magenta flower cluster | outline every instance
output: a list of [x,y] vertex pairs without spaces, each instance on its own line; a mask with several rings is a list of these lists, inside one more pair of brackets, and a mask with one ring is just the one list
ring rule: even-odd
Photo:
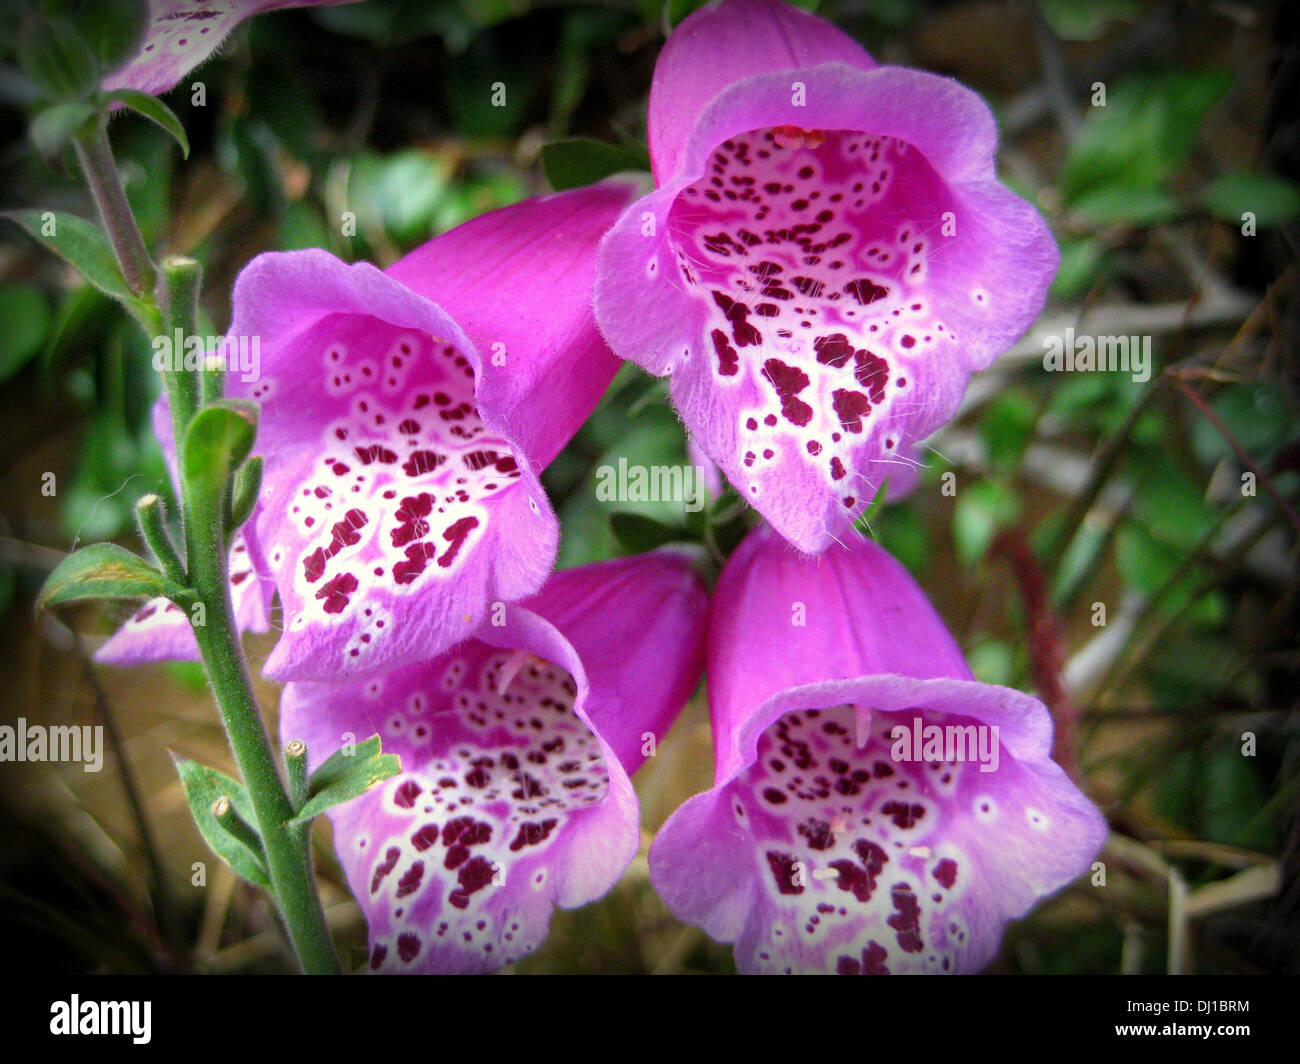
[[[891,498],[915,482],[918,443],[953,416],[969,376],[994,361],[1036,318],[1057,263],[1056,246],[1038,213],[996,181],[994,119],[975,93],[942,76],[876,64],[849,36],[777,0],[724,0],[687,18],[670,37],[656,66],[647,121],[655,187],[645,196],[624,179],[531,200],[470,221],[381,270],[314,250],[258,256],[237,279],[230,337],[259,336],[263,372],[232,393],[260,402],[264,495],[233,548],[230,583],[240,625],[265,632],[278,595],[284,627],[264,672],[283,682],[282,738],[306,740],[313,764],[371,733],[401,759],[402,773],[330,813],[339,858],[369,925],[371,969],[387,972],[491,972],[525,956],[544,940],[553,906],[578,907],[607,893],[637,855],[642,830],[632,776],[669,729],[706,671],[716,762],[713,787],[678,808],[650,847],[650,881],[674,914],[731,944],[742,972],[970,972],[991,961],[1007,923],[1084,872],[1103,843],[1104,819],[1050,757],[1051,717],[1036,698],[976,681],[944,624],[901,564],[853,531],[854,521],[887,481]],[[623,358],[670,380],[671,397],[695,443],[763,519],[730,558],[710,595],[686,554],[667,550],[553,573],[561,528],[538,478],[595,408]],[[235,5],[164,3],[146,52],[117,77],[149,92],[165,87],[206,54],[195,41],[228,31]],[[198,655],[183,612],[161,600],[149,603],[99,651],[112,664]]]

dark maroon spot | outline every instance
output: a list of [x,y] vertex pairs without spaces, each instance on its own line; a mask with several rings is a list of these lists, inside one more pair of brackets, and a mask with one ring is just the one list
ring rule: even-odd
[[855,365],[854,376],[859,385],[869,390],[871,401],[878,404],[883,401],[885,390],[889,375],[888,366],[885,360],[868,351],[858,350],[854,356]]
[[780,893],[794,895],[801,894],[804,889],[803,885],[794,882],[794,874],[797,861],[790,855],[768,850],[766,857],[774,879]]
[[402,585],[413,582],[427,567],[428,563],[436,557],[437,551],[436,545],[425,542],[417,542],[407,547],[405,551],[406,560],[396,563],[393,567],[393,575],[395,583]]
[[780,788],[771,787],[764,789],[763,796],[768,802],[774,804],[784,804],[787,800],[787,796]]
[[888,289],[872,281],[868,278],[859,278],[852,281],[845,287],[844,291],[853,296],[859,304],[866,305],[888,296]]
[[546,839],[557,825],[559,821],[551,817],[539,824],[530,822],[522,823],[516,836],[510,845],[510,850],[516,852],[526,847],[537,845]]
[[478,471],[496,464],[502,456],[498,452],[490,450],[470,452],[463,459],[465,465],[472,471]]
[[401,898],[416,892],[419,888],[424,874],[424,861],[417,861],[411,867],[398,881],[396,897]]
[[890,817],[894,824],[901,829],[911,828],[925,816],[925,810],[923,806],[915,803],[911,804],[895,800],[891,800],[881,807],[882,814]]
[[480,523],[478,517],[468,516],[456,521],[443,532],[443,539],[448,542],[449,546],[442,556],[438,558],[437,564],[444,568],[450,567],[469,535]]
[[854,347],[843,333],[834,333],[814,339],[814,349],[818,363],[824,364],[839,368],[845,365],[854,352]]
[[934,878],[946,889],[951,889],[956,882],[958,867],[955,861],[949,858],[943,858],[935,867],[933,871]]
[[428,849],[438,841],[439,835],[439,826],[435,823],[430,823],[423,826],[411,836],[411,841],[417,851],[422,852]]
[[804,836],[811,848],[820,851],[828,849],[834,844],[835,836],[829,824],[824,821],[813,818],[798,826],[798,831],[800,835]]
[[344,572],[339,574],[318,590],[315,597],[324,601],[324,612],[332,614],[342,613],[349,601],[351,593],[355,591],[359,585],[357,578],[353,574]]
[[403,962],[409,963],[419,954],[421,947],[421,941],[415,934],[407,932],[400,935],[397,941],[398,954]]
[[389,847],[382,862],[375,867],[370,885],[371,893],[376,893],[384,878],[392,871],[400,857],[401,850],[397,847]]
[[923,947],[923,942],[920,935],[920,913],[919,902],[915,894],[907,884],[898,884],[891,888],[891,899],[896,912],[888,918],[887,923],[895,930],[899,945],[906,952],[913,953],[920,952]]
[[811,421],[813,413],[811,406],[796,397],[797,393],[807,387],[810,378],[802,370],[788,365],[775,358],[769,358],[764,364],[763,374],[773,385],[782,403],[782,415],[794,425],[805,426]]
[[863,428],[863,418],[870,412],[870,404],[866,396],[859,392],[843,389],[836,389],[832,395],[834,409],[842,427],[850,433],[861,433]]
[[493,878],[493,864],[485,858],[475,856],[458,871],[458,887],[449,895],[448,900],[452,906],[463,910],[467,907],[470,896],[490,884]]
[[422,788],[411,778],[402,783],[395,793],[394,800],[395,804],[402,808],[413,808],[416,800],[422,792]]
[[718,358],[719,372],[721,376],[733,376],[738,373],[739,365],[739,358],[737,352],[728,341],[726,334],[720,329],[714,329],[711,333],[711,338]]
[[847,955],[841,955],[837,960],[836,973],[842,975],[887,975],[891,973],[884,963],[887,958],[887,951],[873,940],[862,953],[860,961]]
[[433,471],[446,462],[446,456],[434,451],[425,449],[412,452],[411,456],[402,466],[404,472],[409,476],[419,476]]
[[392,451],[378,444],[373,444],[366,447],[358,447],[354,449],[356,456],[365,466],[377,462],[384,464],[391,464],[397,461],[397,455]]
[[466,846],[481,845],[491,840],[492,826],[485,822],[476,820],[472,817],[462,816],[449,821],[443,828],[442,839],[445,846],[458,842]]
[[400,525],[390,533],[393,547],[400,547],[424,537],[429,532],[429,526],[426,520],[433,508],[435,497],[428,493],[422,493],[416,496],[403,498],[395,516]]
[[372,970],[378,970],[387,955],[387,947],[380,944],[376,944],[372,951],[369,963]]
[[712,294],[715,302],[721,309],[732,326],[732,335],[737,346],[741,347],[762,344],[762,334],[748,321],[749,307],[733,299],[720,291],[714,290]]
[[838,480],[843,479],[846,475],[846,470],[841,460],[838,456],[833,456],[831,463],[831,472],[833,480]]

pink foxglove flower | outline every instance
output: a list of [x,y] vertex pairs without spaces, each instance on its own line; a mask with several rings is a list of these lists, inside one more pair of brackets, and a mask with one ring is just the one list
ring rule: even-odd
[[716,767],[714,788],[687,801],[666,823],[649,851],[652,883],[673,912],[723,942],[734,942],[737,965],[744,972],[835,972],[851,974],[978,971],[994,957],[1005,924],[1086,871],[1106,835],[1103,817],[1050,758],[1052,722],[1042,703],[1022,692],[978,682],[923,593],[897,561],[869,541],[831,549],[816,560],[798,556],[767,527],[753,532],[731,558],[715,590],[707,654]]
[[314,766],[347,740],[379,733],[385,751],[401,756],[402,773],[330,812],[339,859],[369,925],[371,969],[386,972],[491,972],[535,950],[545,936],[553,906],[576,908],[607,893],[636,854],[640,837],[638,803],[628,777],[661,740],[695,687],[701,673],[707,596],[687,561],[670,554],[651,554],[559,572],[528,602],[506,605],[475,637],[434,659],[367,680],[344,684],[290,683],[284,691],[281,731],[284,739],[303,738]]
[[657,61],[647,123],[656,190],[632,204],[602,244],[595,294],[596,319],[615,352],[658,376],[671,375],[671,396],[694,437],[741,493],[793,544],[812,554],[842,536],[887,479],[894,496],[915,482],[915,446],[954,414],[970,373],[986,367],[1033,322],[1059,260],[1054,241],[1037,212],[998,183],[994,167],[997,127],[980,98],[951,79],[909,69],[879,66],[849,37],[823,21],[774,0],[725,0],[691,15],[673,32]]
[[128,88],[156,95],[164,93],[173,87],[188,73],[209,58],[233,29],[248,17],[282,8],[332,5],[353,0],[149,0],[149,26],[139,52],[123,67],[104,80],[105,90]]
[[260,373],[228,374],[227,392],[262,403],[257,449],[266,459],[261,511],[255,525],[284,608],[284,633],[265,665],[267,674],[280,679],[342,679],[426,660],[473,632],[491,603],[519,599],[539,589],[554,563],[559,525],[537,477],[595,406],[619,365],[597,333],[589,305],[597,242],[631,196],[626,184],[608,184],[540,198],[482,216],[420,247],[384,272],[368,264],[349,265],[322,250],[265,254],[253,260],[236,281],[228,352],[260,350]]

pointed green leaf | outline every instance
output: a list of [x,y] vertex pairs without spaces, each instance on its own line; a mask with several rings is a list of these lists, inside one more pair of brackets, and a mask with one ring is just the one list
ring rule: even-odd
[[37,598],[37,611],[91,599],[151,598],[177,591],[155,568],[126,549],[111,543],[99,543],[75,552],[63,560],[50,575]]
[[215,769],[173,754],[173,759],[183,784],[187,801],[197,826],[212,851],[226,861],[239,876],[256,885],[270,889],[270,884],[261,854],[226,830],[213,814],[213,804],[221,797],[227,797],[245,823],[254,823],[251,802],[243,785]]
[[888,490],[888,477],[886,477],[875,493],[871,501],[855,522],[855,526],[863,535],[876,538],[870,524],[884,508]]
[[98,60],[101,76],[109,74],[120,68],[142,48],[149,23],[149,6],[146,0],[81,0],[72,16],[77,32]]
[[232,532],[241,527],[249,518],[258,500],[263,478],[263,459],[261,455],[255,455],[237,470],[232,490],[231,509],[227,531]]
[[36,113],[32,119],[29,128],[29,136],[42,157],[50,162],[57,162],[59,155],[68,144],[75,131],[87,121],[95,117],[98,112],[92,104],[84,100],[55,104]]
[[194,418],[187,432],[184,454],[185,479],[188,484],[215,492],[222,490],[233,472],[247,457],[256,438],[258,419],[258,409],[255,403],[242,400],[221,400],[204,407]]
[[95,89],[98,78],[98,64],[92,51],[78,35],[74,26],[65,19],[31,15],[23,27],[17,51],[18,64],[47,100],[54,102],[74,99],[89,94]]
[[176,114],[156,97],[133,89],[119,89],[106,94],[106,100],[112,103],[117,103],[132,110],[155,123],[175,139],[181,148],[185,159],[189,154],[189,143],[184,128]]
[[73,266],[91,285],[122,303],[151,334],[157,331],[158,318],[156,308],[133,293],[125,281],[108,238],[97,226],[77,216],[61,212],[26,209],[0,211],[0,217],[7,218],[24,229],[30,236]]
[[590,185],[616,173],[649,169],[649,155],[639,146],[615,145],[589,138],[571,138],[551,142],[543,146],[541,156],[543,170],[553,189],[561,191]]
[[686,529],[670,525],[638,513],[619,511],[611,514],[609,518],[610,528],[624,549],[633,555],[653,550],[668,543],[689,540],[691,536]]
[[296,827],[307,825],[317,816],[329,809],[361,795],[377,784],[401,772],[401,764],[398,755],[381,753],[381,740],[377,734],[362,742],[334,753],[312,774],[308,782],[308,799],[289,824]]
[[1300,214],[1300,189],[1294,183],[1268,175],[1236,171],[1221,175],[1205,188],[1202,195],[1204,203],[1215,216],[1234,225],[1242,225],[1246,213],[1253,215],[1257,226],[1262,228],[1274,226],[1290,221]]

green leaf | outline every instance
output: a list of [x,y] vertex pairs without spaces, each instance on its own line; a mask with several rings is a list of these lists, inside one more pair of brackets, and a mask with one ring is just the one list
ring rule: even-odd
[[1067,302],[1083,295],[1092,284],[1105,260],[1104,246],[1094,238],[1078,240],[1066,238],[1061,240],[1060,249],[1061,253],[1060,266],[1049,291],[1050,297],[1056,300]]
[[589,138],[571,138],[551,142],[543,146],[541,156],[543,170],[551,186],[558,192],[592,184],[619,172],[649,170],[649,155],[639,146],[615,145]]
[[251,458],[237,471],[232,489],[232,497],[230,517],[227,532],[232,532],[240,527],[249,519],[258,499],[263,479],[263,458],[259,455]]
[[1245,213],[1253,213],[1257,227],[1272,227],[1289,221],[1300,214],[1300,191],[1295,184],[1275,177],[1238,171],[1225,174],[1211,182],[1203,191],[1203,201],[1212,214],[1230,224],[1241,225]]
[[611,513],[609,519],[610,528],[622,547],[632,555],[648,552],[666,544],[691,539],[686,529],[661,522],[641,514],[625,511]]
[[958,558],[964,566],[971,566],[987,552],[998,531],[1007,526],[1018,516],[1019,506],[1013,494],[1001,484],[992,480],[979,480],[959,490],[954,506],[953,523],[954,544]]
[[359,743],[336,751],[312,774],[308,782],[308,799],[289,824],[294,827],[306,826],[317,816],[329,809],[359,796],[375,785],[398,774],[402,770],[398,755],[381,753],[381,740],[377,734]]
[[246,822],[255,823],[250,800],[243,785],[215,769],[173,754],[173,758],[184,787],[185,795],[196,824],[209,847],[240,876],[254,884],[270,890],[270,883],[261,855],[226,830],[213,814],[212,807],[218,798],[226,797]]
[[157,312],[152,304],[136,296],[127,285],[107,236],[95,225],[74,215],[61,212],[28,209],[0,211],[0,217],[6,218],[23,228],[29,235],[73,266],[91,285],[122,303],[150,333],[156,332]]
[[186,435],[184,458],[186,483],[193,488],[218,493],[223,490],[230,476],[248,456],[256,437],[258,420],[258,409],[255,403],[242,400],[220,400],[201,409],[191,423]]
[[42,349],[51,328],[52,314],[46,295],[37,285],[15,280],[0,289],[0,384],[6,381],[19,371]]
[[98,114],[97,108],[84,100],[53,104],[36,113],[32,119],[29,128],[29,135],[36,149],[47,162],[55,163],[77,129]]
[[1105,105],[1090,107],[1060,175],[1060,187],[1066,202],[1072,205],[1087,193],[1108,188],[1156,190],[1186,162],[1205,114],[1231,83],[1231,74],[1219,71],[1174,71],[1134,76],[1107,86]]
[[189,145],[186,133],[179,119],[173,111],[154,96],[136,90],[124,88],[112,91],[105,96],[106,100],[112,103],[118,103],[154,122],[170,135],[180,146],[186,159],[189,155]]
[[889,477],[886,477],[861,515],[855,520],[855,527],[864,535],[875,538],[871,523],[876,519],[883,509],[887,498]]
[[1039,7],[1054,33],[1063,40],[1074,41],[1094,40],[1103,35],[1112,22],[1118,20],[1134,20],[1140,13],[1139,0],[1040,0]]
[[1077,199],[1071,209],[1073,215],[1086,224],[1097,228],[1110,225],[1125,225],[1135,227],[1155,226],[1168,222],[1177,216],[1179,209],[1177,201],[1164,190],[1120,185],[1112,185],[1088,192]]
[[50,575],[37,597],[36,605],[37,611],[90,599],[152,598],[176,591],[155,568],[126,549],[111,543],[99,543],[75,552],[63,560]]
[[1037,412],[1036,401],[1023,391],[1007,389],[1000,393],[988,406],[980,419],[979,429],[990,464],[999,472],[1010,472],[1017,467],[1033,435]]
[[24,26],[17,51],[19,65],[46,99],[52,102],[71,100],[90,94],[96,87],[98,80],[98,64],[92,51],[80,38],[72,24],[64,19],[33,15]]
[[81,0],[72,17],[79,35],[97,59],[101,77],[118,69],[137,53],[143,45],[149,22],[149,6],[146,0]]

